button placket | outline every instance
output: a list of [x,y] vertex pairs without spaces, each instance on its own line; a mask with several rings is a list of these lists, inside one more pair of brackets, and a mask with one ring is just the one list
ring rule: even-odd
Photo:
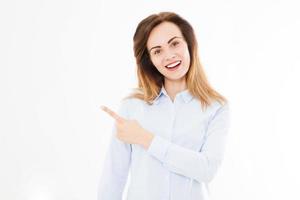
[[[171,126],[170,128],[170,132],[169,137],[171,142],[173,137],[175,124],[176,116],[176,99],[175,97],[174,102],[170,102],[170,113],[171,117],[170,126]],[[171,189],[171,185],[170,181],[171,177],[171,173],[168,173],[168,179],[169,191],[167,193],[166,200],[170,200],[171,198],[170,193]]]
[[167,181],[168,191],[166,193],[165,198],[169,200],[170,196],[170,189],[171,191],[170,184],[170,172],[169,172],[166,178],[167,178],[167,179],[166,183]]
[[175,119],[176,112],[175,108],[175,104],[172,104],[172,108],[171,112],[172,116],[171,118],[172,126],[173,127]]
[[172,139],[173,132],[175,123],[176,115],[176,111],[175,100],[174,103],[171,103],[170,114],[171,115],[170,118],[170,139]]

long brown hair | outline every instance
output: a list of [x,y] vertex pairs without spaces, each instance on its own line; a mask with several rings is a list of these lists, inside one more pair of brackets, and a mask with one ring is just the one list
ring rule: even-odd
[[133,89],[137,90],[125,98],[137,98],[146,102],[150,105],[152,105],[152,101],[157,97],[164,82],[164,77],[156,68],[151,61],[149,53],[147,49],[147,41],[152,30],[155,27],[161,23],[167,21],[176,24],[179,28],[187,43],[191,61],[189,69],[186,75],[187,88],[191,95],[200,100],[202,108],[206,108],[208,106],[215,100],[224,105],[227,101],[223,96],[213,89],[209,83],[205,74],[198,55],[198,46],[194,31],[191,25],[187,21],[177,14],[172,12],[159,12],[161,13],[151,15],[142,20],[137,27],[133,38],[134,46],[134,53],[136,60],[137,67],[138,87]]

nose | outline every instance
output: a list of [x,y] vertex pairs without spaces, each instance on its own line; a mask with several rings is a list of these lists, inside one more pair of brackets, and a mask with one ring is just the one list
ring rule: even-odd
[[165,58],[166,61],[171,61],[176,57],[175,53],[170,50],[169,49],[166,53]]

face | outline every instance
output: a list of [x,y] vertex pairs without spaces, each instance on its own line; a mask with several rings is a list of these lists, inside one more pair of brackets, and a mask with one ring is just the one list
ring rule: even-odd
[[176,24],[169,22],[163,22],[154,28],[151,32],[148,39],[147,44],[147,48],[152,62],[157,69],[166,79],[171,80],[179,80],[183,79],[188,71],[190,64],[190,57],[188,47],[186,42],[180,30]]

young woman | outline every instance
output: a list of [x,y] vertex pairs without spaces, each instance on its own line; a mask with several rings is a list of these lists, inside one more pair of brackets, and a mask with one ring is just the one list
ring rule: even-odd
[[205,75],[198,56],[196,37],[192,27],[187,21],[175,13],[167,12],[150,15],[139,23],[133,38],[134,44],[134,50],[137,66],[138,86],[135,92],[122,101],[118,114],[103,105],[102,109],[115,119],[111,141],[107,154],[99,186],[98,195],[98,200],[121,200],[125,184],[130,176],[130,181],[127,196],[127,200],[203,200],[204,187],[215,175],[223,159],[224,152],[229,122],[229,106],[227,100],[210,86]]

